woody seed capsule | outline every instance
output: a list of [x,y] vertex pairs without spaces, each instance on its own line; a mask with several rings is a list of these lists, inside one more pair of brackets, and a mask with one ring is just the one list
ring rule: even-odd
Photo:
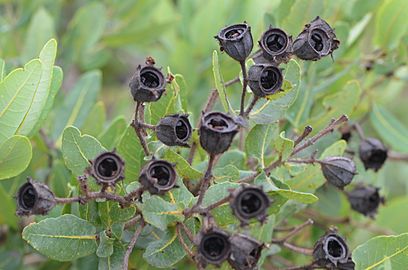
[[356,167],[354,163],[351,159],[344,157],[327,157],[320,162],[323,174],[327,181],[331,184],[341,189],[350,183],[356,173]]
[[132,78],[129,84],[130,90],[131,88],[131,93],[135,101],[142,102],[153,102],[158,100],[161,96],[165,90],[166,82],[165,77],[161,71],[161,70],[157,68],[152,65],[145,65],[143,66],[139,65],[136,70],[136,72]]
[[139,178],[140,183],[152,194],[163,194],[174,187],[176,183],[176,173],[174,169],[174,165],[164,160],[152,160],[145,164],[141,171]]
[[250,25],[243,23],[241,24],[236,24],[228,26],[220,30],[219,34],[215,37],[219,42],[221,51],[225,51],[228,55],[237,61],[242,62],[248,57],[252,50],[253,46],[253,42]]
[[49,213],[56,204],[55,197],[53,193],[48,186],[40,182],[34,180],[28,177],[28,181],[19,188],[16,198],[17,200],[17,207],[16,214],[20,216],[37,215],[45,215]]
[[388,151],[384,145],[378,139],[372,138],[365,138],[361,143],[359,149],[359,154],[360,158],[364,165],[365,169],[374,169],[372,170],[377,171],[382,167],[386,160],[388,155]]

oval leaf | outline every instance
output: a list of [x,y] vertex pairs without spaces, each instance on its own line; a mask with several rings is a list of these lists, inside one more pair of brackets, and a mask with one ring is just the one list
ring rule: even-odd
[[64,215],[57,218],[48,218],[43,220],[38,223],[33,223],[24,228],[22,235],[24,240],[25,240],[35,249],[49,258],[60,261],[71,261],[91,254],[95,252],[97,247],[96,238],[96,228],[88,222],[73,215]]
[[16,176],[24,171],[28,166],[31,160],[32,156],[32,147],[30,142],[28,138],[20,135],[15,135],[10,138],[2,144],[0,146],[0,179],[7,179]]

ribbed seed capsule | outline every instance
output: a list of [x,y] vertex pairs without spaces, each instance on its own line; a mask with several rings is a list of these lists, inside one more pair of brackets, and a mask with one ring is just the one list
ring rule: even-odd
[[157,68],[152,65],[145,65],[143,66],[139,65],[136,70],[136,71],[129,84],[130,90],[131,88],[131,93],[135,101],[142,102],[153,102],[158,100],[161,96],[165,90],[166,82],[165,76],[163,74],[160,69]]
[[159,140],[166,145],[171,146],[181,146],[188,147],[188,140],[190,139],[192,132],[192,128],[190,123],[188,119],[188,115],[184,114],[176,114],[170,115],[162,118],[156,128],[156,134]]
[[377,139],[373,138],[367,138],[360,142],[359,153],[360,158],[364,165],[365,169],[374,169],[372,170],[377,171],[382,167],[386,160],[388,156],[388,149],[384,146],[382,142]]
[[351,254],[349,253],[349,249],[344,239],[340,236],[334,231],[330,231],[318,240],[314,247],[313,256],[319,266],[328,268],[329,269],[348,269],[344,267],[352,265],[354,268],[354,264],[351,260]]
[[255,239],[243,234],[233,234],[229,240],[231,244],[231,253],[228,260],[233,269],[238,270],[249,270],[256,269],[258,261],[261,255],[262,250],[264,245]]
[[17,207],[16,214],[20,216],[37,215],[45,215],[49,213],[56,204],[55,197],[53,193],[48,186],[40,182],[34,180],[28,177],[28,181],[20,187],[17,193],[16,200],[17,198]]
[[99,155],[91,162],[90,160],[91,166],[88,170],[91,175],[96,179],[97,183],[106,186],[113,186],[119,181],[124,179],[124,165],[125,165],[124,161],[118,154],[114,152],[105,152]]
[[273,28],[271,27],[263,33],[261,38],[259,44],[263,53],[263,57],[268,60],[275,64],[279,64],[283,62],[285,63],[290,60],[291,55],[292,51],[292,37],[287,35],[282,29],[278,28]]
[[295,55],[301,59],[306,60],[311,60],[315,61],[319,59],[332,53],[336,49],[337,49],[340,43],[336,38],[334,31],[327,22],[320,18],[321,17],[316,17],[315,19],[305,26],[303,30],[298,36],[293,43],[293,51]]
[[220,266],[229,256],[231,251],[231,246],[229,240],[229,234],[226,232],[217,228],[212,228],[206,231],[204,230],[199,233],[196,241],[198,246],[198,251],[197,258],[200,264],[204,267],[209,264]]
[[163,194],[174,187],[176,183],[176,173],[174,169],[174,165],[164,160],[152,160],[145,164],[141,171],[139,178],[140,183],[152,194]]
[[240,62],[244,61],[248,57],[252,50],[253,46],[253,41],[250,26],[245,23],[240,24],[236,24],[228,26],[220,30],[219,34],[215,37],[219,42],[221,51],[225,51],[230,57]]
[[210,112],[203,115],[201,119],[201,124],[199,132],[200,138],[200,144],[208,153],[213,154],[219,154],[225,152],[229,147],[236,133],[238,132],[239,128],[235,120],[230,116],[221,112]]
[[351,191],[347,193],[348,199],[350,203],[352,209],[366,216],[373,218],[377,212],[379,205],[384,202],[384,198],[380,196],[379,192],[379,188],[377,188],[370,186],[358,185]]
[[259,97],[263,97],[274,94],[280,90],[282,86],[283,82],[283,77],[282,73],[280,69],[274,66],[270,65],[258,64],[254,64],[256,65],[251,66],[248,72],[248,84],[250,88],[255,95]]
[[323,174],[327,181],[331,184],[341,189],[345,186],[351,183],[353,178],[356,173],[356,167],[354,163],[351,159],[344,157],[327,157],[320,162],[322,169]]
[[231,195],[230,204],[232,210],[234,214],[241,222],[242,226],[249,224],[250,219],[257,218],[260,222],[264,222],[267,216],[267,210],[271,203],[270,199],[268,197],[264,191],[260,187],[252,185],[242,185],[233,191]]

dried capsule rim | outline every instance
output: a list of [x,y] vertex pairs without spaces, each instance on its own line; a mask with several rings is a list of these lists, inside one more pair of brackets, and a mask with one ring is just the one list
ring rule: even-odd
[[[323,244],[323,250],[325,251],[326,257],[327,255],[329,259],[333,259],[330,261],[347,259],[348,255],[348,248],[346,244],[342,238],[335,234],[331,234],[327,235]],[[334,256],[331,254],[330,253],[330,248],[329,246],[332,241],[339,245],[341,249],[341,254],[338,256]]]
[[[221,29],[219,33],[216,37],[217,39],[222,40],[234,41],[238,41],[242,39],[246,33],[250,31],[250,27],[248,24],[244,23],[238,23],[240,24],[235,24],[227,26]],[[239,35],[232,37],[228,37],[227,34],[235,30],[235,31],[242,30],[242,32],[239,32]]]
[[[214,264],[218,264],[224,260],[229,256],[230,252],[230,244],[228,235],[224,233],[217,230],[213,230],[202,235],[201,238],[199,246],[200,254],[209,262]],[[208,240],[214,240],[215,237],[217,240],[221,240],[220,244],[222,244],[222,249],[216,256],[212,256],[210,255],[208,250],[205,250],[209,247],[207,246],[206,245]]]
[[[95,159],[92,163],[92,172],[93,176],[97,179],[98,182],[105,183],[110,184],[108,183],[113,183],[123,178],[124,166],[124,162],[119,155],[118,155],[114,152],[106,152],[101,154],[97,157]],[[113,176],[106,176],[101,174],[99,170],[99,166],[105,161],[108,159],[110,159],[114,161],[117,168],[117,170],[111,175]]]
[[282,85],[283,79],[282,73],[280,69],[274,66],[270,65],[265,65],[261,72],[261,78],[263,74],[269,70],[273,72],[273,73],[276,77],[276,80],[272,87],[268,88],[265,88],[261,80],[259,80],[259,85],[260,87],[266,95],[269,95],[274,93],[280,89]]
[[[184,141],[188,140],[191,135],[191,125],[187,117],[187,115],[177,115],[178,117],[176,124],[174,127],[174,131],[178,140],[182,141],[180,142],[186,142]],[[180,121],[187,129],[187,131],[184,137],[180,138],[178,135],[177,129],[178,127],[177,125]]]
[[[329,54],[331,49],[331,41],[328,34],[323,30],[319,28],[313,28],[309,31],[307,41],[312,49],[312,50],[318,54],[323,56]],[[311,39],[314,37],[312,36],[317,34],[322,36],[319,36],[322,37],[326,38],[325,42],[323,42],[323,47],[321,50],[317,50],[313,44],[311,44]]]
[[[260,45],[262,49],[272,56],[276,56],[281,54],[285,52],[288,48],[290,45],[289,38],[287,34],[282,29],[278,28],[270,28],[264,32],[260,40]],[[267,39],[274,34],[275,34],[279,35],[284,38],[285,42],[284,46],[277,51],[274,51],[270,49],[267,43]]]
[[[22,208],[23,210],[27,210],[28,211],[34,208],[35,208],[36,205],[38,201],[38,193],[33,184],[31,178],[29,181],[25,183],[19,188],[18,195],[18,206]],[[30,189],[32,189],[34,192],[34,204],[31,206],[27,206],[23,198],[24,193],[28,191]]]
[[153,160],[149,165],[147,169],[147,175],[148,179],[158,179],[153,176],[154,172],[153,170],[157,168],[157,167],[161,167],[165,169],[167,171],[168,175],[168,179],[165,185],[161,185],[157,180],[155,183],[151,183],[156,187],[158,187],[162,191],[170,190],[174,185],[176,181],[176,174],[172,164],[164,160]]
[[[220,112],[210,112],[202,116],[202,126],[203,126],[215,132],[220,133],[229,133],[233,131],[237,131],[238,130],[238,126],[234,119],[228,115]],[[226,126],[221,129],[217,129],[212,126],[211,121],[222,121]]]
[[[142,86],[148,89],[162,89],[165,84],[165,78],[162,72],[157,68],[153,66],[142,66],[140,72],[140,82]],[[141,77],[147,73],[151,73],[156,76],[157,76],[158,84],[157,86],[153,87],[151,87],[142,82]]]

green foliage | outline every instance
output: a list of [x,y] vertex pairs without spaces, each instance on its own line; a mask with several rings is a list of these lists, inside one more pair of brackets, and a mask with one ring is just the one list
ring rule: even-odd
[[[239,64],[220,51],[214,36],[225,25],[245,21],[251,26],[255,53],[260,36],[269,26],[280,27],[295,38],[305,25],[317,16],[326,19],[335,29],[341,46],[332,55],[315,62],[293,58],[281,65],[284,81],[280,92],[258,101],[228,151],[217,158],[210,185],[204,196],[202,207],[206,207],[224,198],[245,179],[256,173],[252,183],[262,187],[272,201],[265,224],[251,222],[247,228],[241,228],[227,201],[210,212],[218,226],[231,233],[242,232],[268,244],[262,253],[259,269],[285,268],[276,255],[295,265],[305,265],[311,261],[286,250],[284,246],[269,243],[286,235],[277,228],[295,227],[307,218],[313,218],[318,226],[306,228],[289,242],[311,248],[330,225],[336,225],[347,240],[357,269],[406,269],[408,248],[406,209],[408,189],[406,159],[408,152],[407,97],[408,67],[408,6],[404,0],[341,1],[303,0],[205,1],[172,0],[154,1],[114,0],[97,1],[4,1],[0,3],[0,233],[0,269],[121,269],[126,249],[139,222],[127,223],[141,213],[146,223],[130,259],[131,269],[197,269],[186,256],[181,240],[195,253],[196,248],[184,232],[177,234],[176,223],[184,223],[195,236],[203,228],[204,218],[200,215],[186,217],[182,212],[194,205],[198,198],[195,187],[204,176],[209,157],[200,146],[197,128],[189,144],[196,144],[198,151],[190,163],[189,149],[165,146],[158,141],[154,131],[146,129],[147,146],[155,157],[175,164],[178,187],[163,195],[143,194],[142,200],[135,199],[129,207],[104,199],[55,207],[47,216],[21,221],[15,214],[15,194],[28,175],[47,184],[57,197],[74,197],[82,195],[77,179],[97,155],[106,151],[116,151],[125,161],[124,181],[106,189],[106,193],[125,196],[141,186],[138,180],[141,169],[148,160],[132,125],[135,105],[127,86],[136,66],[147,56],[152,56],[165,75],[173,76],[159,102],[145,104],[145,122],[154,126],[165,115],[188,112],[192,126],[198,127],[203,106],[211,90],[216,89],[219,96],[213,110],[236,114],[240,104],[242,81]],[[327,184],[319,164],[292,162],[313,157],[319,160],[331,156],[346,156],[354,159],[358,172],[351,185],[370,184],[381,188],[380,194],[386,197],[386,205],[380,206],[376,219],[369,219],[351,210],[346,194],[353,187],[346,187],[343,193]],[[346,143],[337,129],[298,154],[292,155],[298,137],[307,124],[314,128],[305,142],[343,114],[348,116],[350,125],[360,123],[366,136],[381,139],[389,151],[389,158],[379,172],[366,171],[358,159],[359,137],[353,128],[351,138]],[[39,263],[31,264],[32,254],[44,254]],[[100,189],[89,176],[90,191]],[[241,80],[227,87],[223,84],[237,77]],[[253,99],[248,87],[246,105]],[[268,173],[264,170],[276,162],[277,166]],[[402,162],[393,162],[393,158],[403,156]],[[248,58],[247,69],[255,62]],[[396,236],[386,236],[381,234],[401,234]],[[229,269],[224,263],[220,269]]]

